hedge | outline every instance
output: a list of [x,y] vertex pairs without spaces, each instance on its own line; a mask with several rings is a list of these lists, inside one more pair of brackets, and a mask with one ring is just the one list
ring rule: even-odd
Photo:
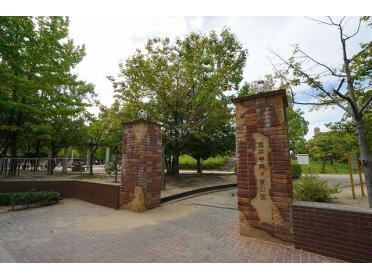
[[[229,156],[216,156],[218,157],[213,157],[206,159],[208,160],[203,160],[203,169],[208,170],[214,170],[222,168],[229,160]],[[180,169],[191,169],[196,170],[197,168],[197,160],[192,157],[188,155],[181,155],[179,161],[180,165]]]
[[301,165],[292,162],[291,165],[291,170],[292,178],[295,179],[300,178],[302,174],[302,169]]
[[[209,159],[203,161],[203,169],[208,170],[214,170],[222,168],[229,160],[229,156],[216,156],[218,157],[214,157],[208,158]],[[180,164],[180,169],[189,169],[196,170],[197,168],[197,160],[192,157],[188,155],[182,155],[179,160]],[[291,170],[292,178],[296,179],[301,177],[302,173],[302,170],[301,165],[297,164],[297,163],[292,161],[291,166]],[[235,171],[236,171],[236,166],[231,169]]]
[[30,205],[38,205],[42,206],[45,205],[49,205],[58,202],[62,198],[59,192],[51,191],[37,191],[34,190],[25,192],[7,193],[0,193],[0,205],[8,205],[12,206],[12,211],[17,206],[30,207]]

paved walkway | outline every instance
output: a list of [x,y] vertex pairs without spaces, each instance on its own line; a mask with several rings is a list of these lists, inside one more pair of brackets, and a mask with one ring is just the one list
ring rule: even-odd
[[118,211],[94,205],[78,200],[65,200],[54,206],[9,213],[0,214],[0,262],[186,262],[331,262],[335,260],[310,253],[298,251],[291,248],[277,244],[240,236],[238,226],[238,213],[236,209],[236,189],[204,195],[169,204],[153,210],[142,213],[135,213],[122,210]]
[[166,176],[166,190],[162,190],[161,194],[161,198],[197,189],[230,184],[237,184],[237,179],[235,174],[226,174],[222,173],[218,174],[211,173],[202,175],[189,173],[187,174],[183,174],[178,177]]

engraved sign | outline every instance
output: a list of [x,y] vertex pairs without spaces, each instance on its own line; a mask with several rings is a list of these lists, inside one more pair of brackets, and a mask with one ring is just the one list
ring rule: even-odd
[[276,223],[281,223],[284,221],[275,205],[272,200],[270,194],[270,190],[272,186],[271,175],[271,167],[269,164],[269,155],[271,151],[268,137],[260,133],[254,133],[253,137],[255,141],[255,148],[254,155],[256,162],[254,166],[254,172],[256,180],[257,190],[257,194],[255,198],[253,198],[251,202],[255,209],[261,221],[269,224]]

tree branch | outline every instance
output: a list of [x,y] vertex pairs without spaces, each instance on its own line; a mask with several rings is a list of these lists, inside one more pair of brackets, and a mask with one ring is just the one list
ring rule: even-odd
[[342,99],[343,99],[349,103],[353,111],[356,116],[359,115],[358,109],[357,108],[355,104],[351,98],[339,92],[345,80],[346,79],[342,79],[337,89],[332,92],[335,94]]
[[[321,83],[316,82],[311,76],[300,69],[301,68],[296,69],[279,55],[275,52],[271,50],[281,61],[289,67],[296,70],[301,73],[302,77],[303,76],[309,80],[314,80],[313,85],[321,91],[331,99],[335,105],[339,106],[341,108],[345,111],[348,112],[348,109],[343,105],[336,99],[332,96],[330,92],[326,91],[320,84]],[[341,94],[343,97],[345,96]]]
[[331,26],[333,26],[336,24],[329,23],[324,21],[309,17],[306,17],[311,20],[319,23],[324,24]]
[[372,96],[369,97],[369,98],[359,111],[360,116],[363,112],[368,106],[372,101]]
[[352,35],[346,36],[344,40],[346,41],[347,40],[353,37],[359,33],[360,28],[362,20],[360,18],[359,21],[358,27],[356,31],[356,33],[355,31]]
[[345,77],[345,75],[342,75],[338,74],[332,69],[328,66],[324,64],[319,62],[303,51],[297,46],[299,45],[295,45],[296,50],[303,54],[304,56],[312,61],[317,64],[329,70],[329,71],[333,76],[340,77]]
[[292,88],[289,84],[289,82],[285,76],[280,72],[274,64],[270,58],[270,60],[271,64],[274,69],[275,72],[286,82],[287,82],[290,92],[292,99],[291,97],[291,102],[294,104],[305,105],[322,106],[326,105],[330,105],[334,104],[334,101],[315,102],[299,102],[295,100],[295,95]]
[[372,43],[370,42],[367,46],[367,47],[363,49],[352,57],[349,61],[351,62],[352,61],[361,55],[370,48],[372,47]]

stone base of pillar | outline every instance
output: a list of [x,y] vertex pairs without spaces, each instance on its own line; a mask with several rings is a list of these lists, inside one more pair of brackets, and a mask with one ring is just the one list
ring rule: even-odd
[[126,209],[137,212],[142,212],[146,210],[147,209],[145,203],[145,197],[143,189],[141,186],[135,186],[134,188],[134,192],[132,200],[128,203],[121,206],[122,209]]

